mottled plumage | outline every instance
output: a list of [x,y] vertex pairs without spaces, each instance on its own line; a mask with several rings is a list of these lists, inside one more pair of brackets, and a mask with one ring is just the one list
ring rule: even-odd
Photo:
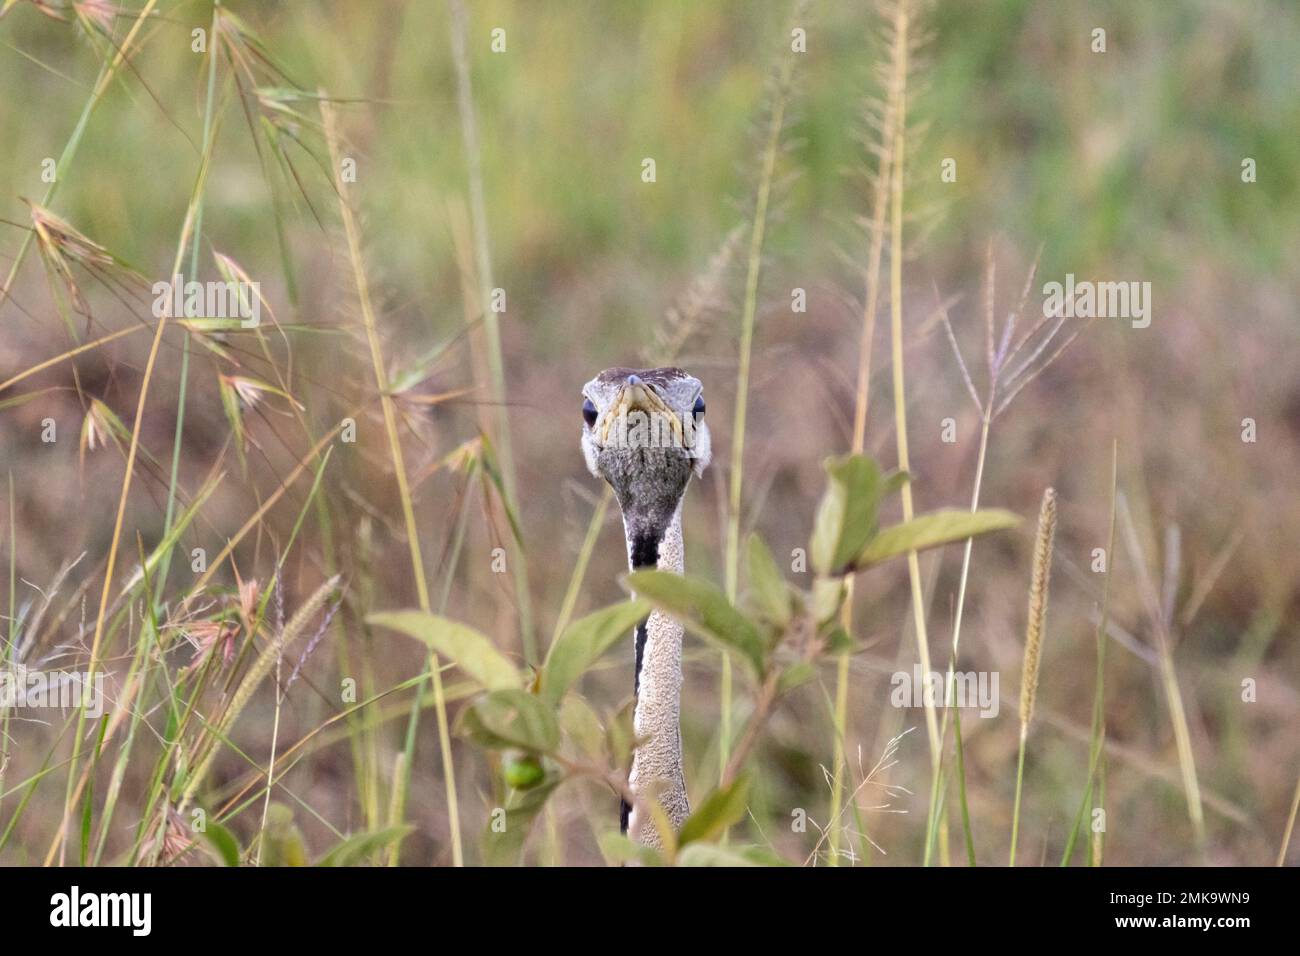
[[[655,568],[680,573],[685,569],[680,509],[691,475],[702,475],[711,457],[709,433],[702,420],[704,411],[701,383],[681,369],[673,367],[641,370],[620,367],[605,370],[584,387],[583,452],[591,474],[610,483],[622,512],[631,569]],[[638,626],[634,635],[634,732],[645,741],[635,750],[629,781],[640,804],[657,799],[674,827],[679,827],[690,811],[682,766],[680,719],[682,625],[657,610]],[[650,816],[624,803],[621,826],[638,842],[656,847],[662,841]]]

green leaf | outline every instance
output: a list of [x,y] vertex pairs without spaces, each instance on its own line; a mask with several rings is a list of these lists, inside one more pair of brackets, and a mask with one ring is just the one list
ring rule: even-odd
[[834,654],[851,653],[854,647],[852,638],[843,627],[837,625],[829,630],[824,636],[826,652]]
[[676,860],[677,866],[696,867],[750,867],[762,865],[741,852],[713,844],[695,843],[682,850]]
[[791,864],[772,850],[764,846],[750,846],[739,850],[747,865],[770,867],[787,867]]
[[606,744],[614,766],[626,766],[630,761],[632,751],[637,743],[634,726],[635,701],[629,701],[624,707],[610,717],[605,732]]
[[811,593],[813,614],[818,623],[824,625],[836,619],[846,596],[846,591],[843,579],[836,577],[819,577],[814,579]]
[[289,866],[294,867],[306,866],[308,861],[302,835],[293,818],[293,811],[288,807],[279,803],[272,803],[266,810],[266,824],[262,834],[262,865],[269,867]]
[[923,515],[880,531],[852,561],[852,570],[859,570],[911,551],[919,551],[995,531],[1013,527],[1020,523],[1020,516],[1008,511],[992,509],[973,512],[959,509],[947,509]]
[[395,630],[422,641],[439,655],[455,663],[459,668],[489,691],[521,688],[522,681],[518,670],[513,663],[497,650],[489,638],[476,630],[456,621],[414,610],[370,614],[367,619],[369,623]]
[[899,471],[885,476],[873,460],[860,454],[827,459],[825,466],[828,475],[828,486],[818,507],[810,549],[815,571],[822,575],[840,572],[868,542],[877,529],[877,513],[880,501],[907,481],[907,475]]
[[678,845],[682,847],[698,841],[711,842],[718,839],[733,825],[743,818],[747,809],[750,784],[749,774],[743,774],[727,786],[715,789],[683,824],[678,839]]
[[214,852],[219,861],[224,865],[230,867],[240,866],[241,852],[238,842],[232,833],[226,827],[214,822],[207,822],[203,832],[203,836]]
[[789,623],[792,615],[790,590],[769,549],[759,535],[753,533],[748,540],[747,553],[750,591],[753,599],[763,616],[783,630]]
[[610,865],[617,866],[633,863],[645,866],[661,866],[665,863],[659,852],[653,848],[636,843],[624,834],[608,831],[599,836],[598,843],[603,856]]
[[[492,866],[505,866],[519,863],[524,844],[536,818],[540,813],[550,796],[562,781],[562,777],[554,776],[537,787],[521,793],[513,805],[504,809],[494,809],[489,819],[488,831],[483,838],[483,849],[485,864]],[[497,816],[504,812],[504,829],[496,827]]]
[[680,621],[694,632],[741,655],[759,676],[764,672],[767,643],[758,627],[732,605],[718,586],[701,578],[674,574],[669,572],[651,570],[631,573],[627,578],[628,585],[640,597],[644,597],[661,610]]
[[805,661],[795,663],[782,672],[778,682],[778,693],[784,694],[798,687],[812,679],[816,676],[816,669],[812,663]]
[[579,694],[569,694],[564,697],[559,710],[559,722],[566,738],[574,744],[580,754],[590,760],[603,762],[606,750],[605,732],[598,717],[591,707]]
[[409,825],[399,825],[361,833],[346,838],[330,849],[315,865],[323,867],[346,867],[360,865],[380,851],[400,842],[415,828]]
[[646,601],[634,600],[609,607],[582,618],[570,625],[551,646],[541,673],[541,695],[553,704],[558,703],[565,693],[614,643],[630,635],[637,623],[649,614],[650,606]]
[[553,753],[559,745],[559,725],[551,709],[539,698],[523,690],[508,689],[494,691],[479,699],[462,711],[457,723],[457,731],[483,746],[493,749],[513,747],[541,753]]

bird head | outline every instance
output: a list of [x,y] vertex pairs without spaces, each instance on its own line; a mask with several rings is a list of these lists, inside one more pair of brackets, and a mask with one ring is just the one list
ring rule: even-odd
[[671,520],[692,475],[702,475],[711,458],[710,432],[703,420],[705,409],[701,382],[678,367],[648,369],[611,368],[600,373],[583,387],[583,418],[582,447],[589,471],[610,484],[623,512],[629,533],[658,540]]

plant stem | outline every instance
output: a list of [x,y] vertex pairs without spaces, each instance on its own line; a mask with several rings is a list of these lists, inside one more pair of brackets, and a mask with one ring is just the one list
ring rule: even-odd
[[[507,410],[507,394],[498,319],[491,305],[493,289],[492,268],[480,147],[472,92],[467,45],[468,18],[463,0],[451,0],[451,38],[457,83],[458,105],[468,170],[470,206],[478,284],[479,311],[483,322],[492,392],[489,400],[497,406],[497,421],[492,440],[499,454],[506,507],[515,515],[519,514],[515,471]],[[526,663],[537,664],[537,651],[531,616],[526,554],[516,538],[511,536],[512,559],[511,566],[517,601],[522,649]]]
[[1008,865],[1014,868],[1017,845],[1024,763],[1028,726],[1025,722],[1021,724],[1018,761],[1013,813],[1011,841]]
[[[958,659],[959,645],[973,544],[973,537],[965,541],[954,619],[951,654],[945,682],[945,705],[956,707],[953,693],[956,663]],[[993,389],[990,389],[989,400],[985,403],[970,510],[973,514],[978,509],[990,430]],[[958,726],[955,741],[958,775],[964,810],[965,786],[963,746]],[[939,800],[936,775],[932,780],[927,834],[933,829],[933,819]],[[964,835],[968,849],[972,854],[973,837],[969,825],[969,815],[964,811],[962,817]],[[946,740],[947,714],[945,709],[944,721],[940,731],[941,742]],[[924,858],[925,866],[930,862],[931,843],[927,840]]]
[[[360,247],[359,233],[341,174],[338,137],[332,105],[322,92],[320,107],[335,176],[336,188],[368,343],[401,503],[413,572],[420,609],[429,614],[431,607],[420,546],[420,540],[398,432],[393,398],[390,393]],[[463,859],[456,788],[443,686],[435,654],[430,656],[435,704],[447,800],[454,867],[463,866]]]
[[[894,159],[891,180],[890,248],[891,350],[896,439],[899,469],[905,472],[910,468],[908,449],[902,329],[902,262],[904,253],[902,235],[905,152],[905,127],[900,118],[895,131]],[[918,556],[914,550],[908,553],[908,568],[919,661],[923,673],[930,673],[931,666]],[[925,716],[930,746],[932,778],[938,779],[940,748],[936,707],[928,697],[925,704]],[[899,118],[906,116],[906,93],[907,49],[905,41],[896,60],[896,82]],[[913,520],[914,510],[910,483],[903,483],[901,490],[903,521]],[[905,3],[900,3],[897,16],[898,28],[905,37],[909,18]]]
[[[792,54],[783,57],[773,101],[763,151],[750,238],[741,325],[735,407],[733,421],[729,481],[728,514],[725,554],[725,581],[727,598],[734,603],[737,595],[743,470],[749,384],[753,339],[769,204],[795,59]],[[720,694],[720,773],[725,778],[730,761],[733,678],[729,654],[723,654]]]
[[[864,273],[865,295],[859,351],[852,446],[852,454],[861,454],[865,446],[865,429],[869,408],[872,356],[880,287],[880,269],[891,183],[895,126],[899,119],[897,91],[891,84],[883,112],[878,167],[874,182],[867,265]],[[851,651],[845,649],[839,656],[834,711],[834,732],[829,864],[837,867],[839,862],[840,828],[838,824],[843,791]],[[847,578],[841,620],[846,633],[852,634],[854,577]],[[895,32],[892,56],[896,60],[907,41],[905,35]],[[896,67],[892,75],[897,78],[898,72]]]
[[[182,339],[177,411],[163,531],[164,539],[170,531],[173,522],[185,417],[190,358],[190,332],[185,328]],[[210,35],[213,39],[208,52],[209,63],[203,124],[202,152],[207,155],[212,147],[212,121],[218,44],[216,40],[221,1],[214,0]],[[197,203],[194,234],[191,244],[190,279],[197,279],[199,249],[202,233],[203,211],[203,198],[200,194]],[[174,548],[169,548],[164,554],[158,571],[155,604],[161,604]]]
[[1091,729],[1089,769],[1082,799],[1062,857],[1061,866],[1070,864],[1079,831],[1091,800],[1102,755],[1105,735],[1104,708],[1104,680],[1111,576],[1114,562],[1114,541],[1117,489],[1117,441],[1113,441],[1109,527],[1106,550],[1106,568],[1103,579],[1102,609],[1095,637],[1097,650],[1094,700]]
[[1300,779],[1298,779],[1288,819],[1276,862],[1276,866],[1280,867],[1284,865],[1288,848],[1297,816],[1297,812],[1300,811]]

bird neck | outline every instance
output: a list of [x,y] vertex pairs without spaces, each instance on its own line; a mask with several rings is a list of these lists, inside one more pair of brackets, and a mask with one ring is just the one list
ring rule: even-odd
[[[641,804],[657,799],[676,829],[690,813],[683,772],[680,730],[681,664],[683,625],[656,609],[636,628],[634,728],[637,738],[645,741],[635,750],[629,783]],[[680,574],[685,571],[680,502],[671,520],[653,549],[655,568]],[[633,807],[626,827],[634,840],[651,845],[659,845],[658,831],[649,815]],[[628,532],[629,560],[634,570],[647,568],[650,556],[644,541],[638,541],[624,522]]]

